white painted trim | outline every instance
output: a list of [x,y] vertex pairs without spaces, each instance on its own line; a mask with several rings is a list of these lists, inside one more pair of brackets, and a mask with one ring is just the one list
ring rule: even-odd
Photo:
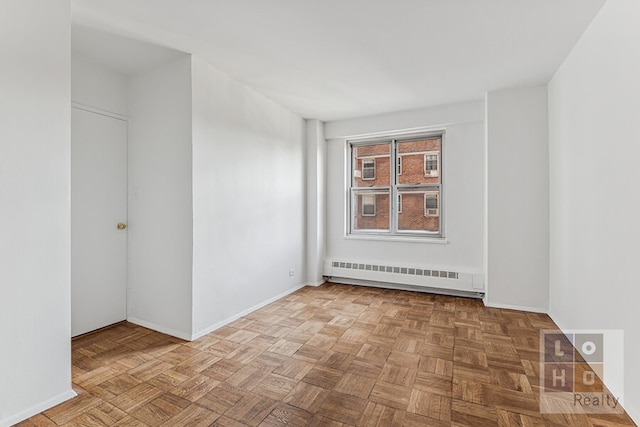
[[426,244],[448,244],[447,238],[437,237],[429,237],[429,235],[420,234],[419,236],[403,235],[393,235],[369,234],[360,233],[358,234],[351,234],[342,236],[343,239],[348,240],[372,240],[390,242],[390,241]]
[[281,293],[258,304],[215,324],[200,330],[192,334],[190,341],[195,340],[224,326],[238,319],[286,296],[306,286],[306,284],[300,284]]
[[18,423],[53,407],[77,396],[77,395],[73,390],[69,390],[61,394],[38,404],[30,408],[19,413],[0,420],[0,427],[8,427]]
[[496,303],[489,303],[485,300],[487,299],[485,294],[483,301],[486,307],[492,308],[507,309],[545,314],[548,314],[548,309],[544,308],[516,305]]
[[128,116],[118,113],[117,113],[91,106],[75,102],[71,103],[72,108],[74,108],[102,115],[116,119],[124,121],[128,121]]
[[460,290],[458,289],[423,286],[416,286],[390,282],[383,282],[359,279],[354,279],[339,277],[331,277],[330,279],[331,283],[358,286],[372,287],[384,289],[390,289],[407,291],[412,292],[418,292],[434,294],[457,297],[465,297],[477,299],[480,299],[481,291]]
[[191,341],[192,339],[190,334],[160,325],[153,322],[149,322],[141,319],[129,317],[127,321],[134,324],[150,329],[187,341]]

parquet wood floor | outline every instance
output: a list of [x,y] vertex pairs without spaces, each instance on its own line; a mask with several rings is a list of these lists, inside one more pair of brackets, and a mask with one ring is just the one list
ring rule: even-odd
[[539,329],[557,329],[548,316],[517,311],[488,308],[476,300],[410,292],[330,284],[304,288],[195,341],[186,342],[126,322],[72,340],[72,374],[77,397],[19,424],[19,426],[194,426],[241,427],[250,426],[566,426],[635,426],[627,415],[541,414],[539,402]]

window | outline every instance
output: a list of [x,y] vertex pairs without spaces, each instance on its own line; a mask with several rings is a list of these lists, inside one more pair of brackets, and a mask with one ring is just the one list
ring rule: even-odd
[[439,155],[436,153],[429,153],[424,155],[424,164],[425,176],[428,177],[434,176],[432,177],[438,176],[439,168]]
[[375,159],[371,159],[369,160],[363,160],[362,163],[362,179],[365,180],[375,180]]
[[389,138],[366,141],[350,141],[351,169],[349,187],[349,234],[401,235],[431,237],[442,237],[442,176],[441,172],[442,144],[442,134],[433,134],[416,137]]
[[375,195],[362,195],[362,215],[365,216],[375,216],[376,206],[375,199]]
[[424,213],[425,216],[430,217],[438,216],[439,206],[439,194],[436,192],[428,192],[424,194],[424,204],[425,208]]

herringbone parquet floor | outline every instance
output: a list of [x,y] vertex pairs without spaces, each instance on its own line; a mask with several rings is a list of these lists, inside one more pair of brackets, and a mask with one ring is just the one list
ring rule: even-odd
[[485,308],[481,301],[419,293],[330,284],[315,288],[307,287],[242,318],[194,342],[185,342],[126,322],[73,340],[73,385],[79,396],[19,424],[23,426],[342,426],[635,426],[627,415],[541,414],[539,407],[539,330],[557,328],[548,316],[517,311]]

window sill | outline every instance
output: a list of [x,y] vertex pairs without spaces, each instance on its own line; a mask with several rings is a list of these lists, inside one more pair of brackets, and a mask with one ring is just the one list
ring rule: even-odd
[[345,240],[360,240],[371,241],[394,242],[416,243],[429,244],[448,244],[448,240],[443,237],[408,236],[401,235],[387,236],[372,234],[352,234],[343,236]]

